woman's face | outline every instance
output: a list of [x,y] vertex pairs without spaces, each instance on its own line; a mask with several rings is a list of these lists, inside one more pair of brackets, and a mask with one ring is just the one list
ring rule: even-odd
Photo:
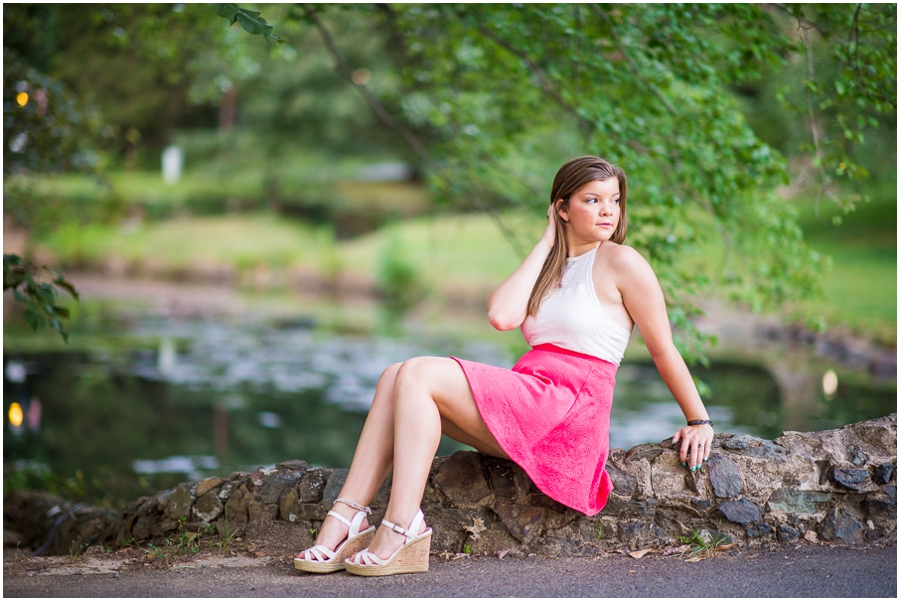
[[577,250],[579,246],[591,245],[609,240],[618,226],[621,212],[619,204],[620,193],[618,179],[614,177],[604,180],[592,181],[575,191],[571,196],[567,205],[562,205],[561,201],[557,201],[559,217],[565,222],[565,228],[568,245],[571,250]]

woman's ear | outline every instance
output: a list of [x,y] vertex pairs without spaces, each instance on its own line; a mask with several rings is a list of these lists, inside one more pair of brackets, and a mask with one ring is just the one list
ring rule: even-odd
[[555,206],[558,215],[563,221],[568,222],[569,218],[565,199],[557,199]]

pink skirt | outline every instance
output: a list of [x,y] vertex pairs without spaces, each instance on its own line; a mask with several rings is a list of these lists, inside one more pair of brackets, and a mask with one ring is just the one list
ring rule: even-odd
[[455,358],[465,373],[481,416],[501,447],[512,460],[524,469],[534,483],[543,493],[564,505],[590,516],[599,512],[605,505],[613,485],[605,469],[609,448],[610,415],[617,367],[606,361],[547,344],[537,346],[522,356],[511,370]]

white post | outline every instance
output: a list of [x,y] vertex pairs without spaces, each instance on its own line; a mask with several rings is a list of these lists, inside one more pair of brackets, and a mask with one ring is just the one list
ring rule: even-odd
[[181,174],[183,161],[183,154],[179,147],[172,145],[165,148],[162,153],[162,161],[163,179],[168,184],[175,184],[179,179]]

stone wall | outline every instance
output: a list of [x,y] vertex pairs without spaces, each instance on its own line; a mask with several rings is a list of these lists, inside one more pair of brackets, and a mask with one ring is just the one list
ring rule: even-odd
[[[504,550],[562,556],[659,545],[695,530],[721,530],[739,543],[788,542],[801,538],[839,543],[896,542],[896,419],[895,415],[816,433],[787,432],[773,441],[745,435],[717,434],[707,467],[694,474],[682,467],[671,440],[634,447],[630,450],[612,449],[607,467],[615,487],[603,512],[591,518],[569,509],[540,493],[521,469],[513,463],[469,451],[435,459],[422,502],[427,521],[434,529],[432,551],[461,552],[466,544],[476,553],[492,554]],[[234,532],[263,543],[269,553],[292,553],[313,543],[313,534],[345,482],[346,469],[313,469],[301,460],[282,462],[274,468],[187,483],[135,501],[120,512],[72,505],[34,492],[9,495],[4,505],[4,527],[22,533],[35,548],[48,539],[47,553],[64,554],[94,543],[121,545],[124,541],[167,537],[183,529],[195,531],[213,526],[223,534]],[[372,502],[375,523],[384,515],[390,483],[389,478]]]

